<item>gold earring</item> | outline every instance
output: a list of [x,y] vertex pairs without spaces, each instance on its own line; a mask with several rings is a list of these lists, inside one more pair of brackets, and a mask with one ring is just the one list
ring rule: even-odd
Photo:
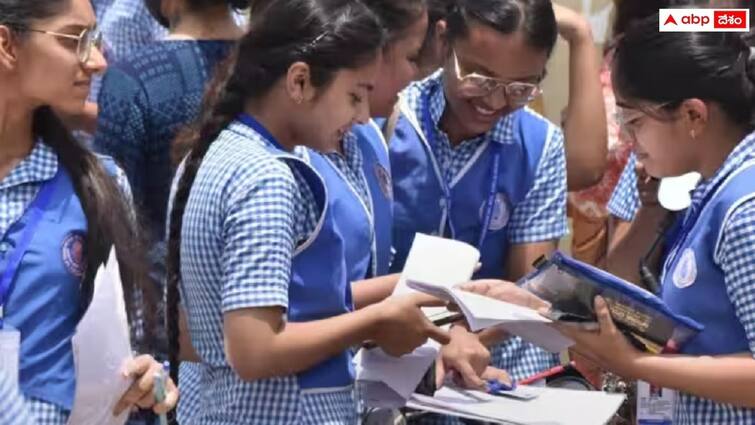
[[301,104],[303,101],[303,96],[299,95],[295,98],[295,102],[298,104]]

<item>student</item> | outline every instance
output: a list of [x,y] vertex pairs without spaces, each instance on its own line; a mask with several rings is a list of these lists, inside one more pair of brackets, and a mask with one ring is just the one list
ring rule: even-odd
[[[606,121],[601,113],[604,109],[604,104],[599,76],[600,65],[594,52],[594,42],[588,20],[571,9],[557,4],[553,4],[559,34],[569,45],[569,90],[568,103],[563,123],[567,164],[567,182],[569,191],[576,191],[588,188],[599,183],[603,176],[607,161],[607,129],[600,126]],[[420,78],[427,77],[444,65],[449,54],[446,34],[448,25],[447,18],[450,13],[455,10],[457,0],[429,0],[429,24],[427,36],[419,57]],[[497,6],[494,2],[481,4],[481,8],[493,13]]]
[[[346,196],[336,198],[331,208],[339,223],[348,223],[354,230],[346,241],[347,263],[350,282],[373,278],[360,283],[354,289],[378,296],[372,299],[375,303],[396,285],[399,274],[388,275],[392,252],[392,190],[387,145],[377,121],[385,118],[394,108],[400,91],[416,78],[418,56],[427,32],[427,8],[424,0],[363,0],[365,4],[377,15],[386,31],[388,40],[382,50],[380,70],[375,82],[375,89],[369,98],[370,111],[374,119],[365,124],[357,124],[345,136],[338,151],[326,153],[326,167],[318,170],[323,176],[329,189],[342,191]],[[459,371],[460,379],[466,386],[478,388],[484,385],[482,378],[507,377],[502,371],[486,370],[489,363],[489,352],[477,339],[457,329],[452,332],[452,341],[441,349],[439,368]]]
[[[139,326],[145,319],[149,325],[150,299],[154,291],[144,273],[146,269],[137,238],[138,232],[127,198],[128,185],[123,174],[110,159],[99,158],[82,147],[63,126],[53,109],[75,114],[84,107],[92,76],[102,71],[106,65],[98,47],[99,36],[91,6],[87,0],[0,0],[0,123],[0,206],[0,259],[3,271],[0,283],[0,301],[5,329],[16,328],[21,334],[19,382],[32,414],[40,424],[64,424],[72,407],[75,387],[75,374],[71,338],[91,296],[95,274],[113,247],[117,250],[123,279],[125,298],[135,344],[146,346],[152,331],[151,326]],[[171,382],[167,402],[158,406],[151,395],[154,373],[162,368],[150,355],[136,357],[126,368],[136,381],[115,408],[120,412],[135,405],[164,412],[175,404],[177,394]]]
[[[547,1],[492,0],[488,1],[459,0],[448,20],[447,42],[448,52],[444,69],[424,81],[411,85],[402,95],[402,115],[390,144],[395,207],[394,244],[397,252],[391,270],[401,270],[416,232],[441,235],[464,241],[481,248],[482,266],[475,278],[504,278],[515,281],[529,271],[533,262],[556,248],[556,241],[566,233],[565,201],[566,193],[565,159],[562,133],[556,126],[523,107],[537,95],[547,60],[557,37],[557,27],[551,3]],[[512,338],[503,346],[497,346],[492,355],[494,366],[508,371],[514,379],[520,379],[553,366],[559,357],[540,350],[518,338]],[[485,332],[481,339],[490,346],[503,336]]]
[[343,424],[356,422],[350,348],[369,339],[393,356],[409,352],[431,337],[447,343],[448,335],[431,324],[418,308],[428,302],[421,296],[390,298],[367,307],[358,291],[352,292],[345,264],[344,242],[350,229],[335,222],[329,198],[343,195],[329,190],[311,164],[323,159],[295,146],[305,146],[321,152],[334,150],[355,122],[366,122],[369,116],[367,100],[373,86],[384,36],[377,18],[362,3],[345,0],[280,0],[268,3],[252,17],[251,31],[240,40],[234,63],[212,108],[203,114],[192,149],[176,179],[177,183],[170,220],[168,299],[171,358],[178,355],[177,309],[179,281],[192,342],[203,365],[201,402],[197,420],[199,424]]
[[704,178],[692,193],[692,204],[683,215],[680,226],[664,262],[661,276],[662,298],[673,311],[696,320],[705,326],[705,330],[695,337],[676,354],[650,355],[635,350],[616,329],[604,300],[596,299],[596,307],[601,325],[600,332],[581,332],[568,328],[562,329],[577,341],[577,349],[620,375],[679,391],[673,420],[675,424],[752,424],[755,420],[755,396],[752,383],[755,379],[755,287],[752,283],[752,270],[755,263],[755,238],[752,231],[755,220],[755,134],[752,134],[755,85],[755,65],[752,47],[737,33],[658,33],[657,14],[630,28],[618,45],[613,71],[622,127],[631,138],[638,158],[648,175],[659,178],[698,171]]

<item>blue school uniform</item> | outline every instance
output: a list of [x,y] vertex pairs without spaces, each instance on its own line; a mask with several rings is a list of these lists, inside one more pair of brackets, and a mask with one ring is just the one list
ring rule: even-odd
[[[566,234],[566,178],[562,132],[552,124],[528,109],[520,109],[503,118],[486,134],[452,147],[447,136],[438,126],[446,105],[441,72],[423,81],[413,84],[402,93],[401,115],[390,145],[394,200],[394,239],[395,255],[391,270],[400,271],[403,267],[415,234],[419,232],[444,236],[464,241],[480,248],[482,267],[475,278],[501,278],[504,274],[506,253],[511,245],[556,240]],[[544,351],[518,338],[512,338],[492,350],[493,365],[507,370],[517,380],[557,365],[558,356]]]
[[[755,134],[749,134],[732,152],[713,176],[699,184],[692,194],[692,205],[683,216],[680,230],[664,264],[662,279],[662,298],[674,312],[687,316],[703,324],[706,328],[682,348],[681,353],[691,355],[722,355],[746,353],[755,357],[755,286],[752,281],[755,274],[755,171]],[[674,424],[723,424],[742,425],[755,423],[755,410],[716,402],[681,392],[678,398],[674,416]]]
[[190,335],[194,346],[203,361],[201,379],[202,395],[195,423],[204,425],[247,424],[351,424],[357,421],[350,350],[346,350],[321,364],[299,374],[247,382],[242,381],[227,362],[223,338],[223,313],[240,309],[264,307],[286,308],[288,322],[319,320],[352,311],[353,307],[344,258],[344,242],[329,206],[329,189],[314,169],[323,167],[320,156],[294,155],[281,150],[266,130],[247,115],[223,131],[207,152],[199,169],[185,210],[181,244],[182,298],[187,311]]
[[[1,272],[0,291],[4,296],[0,298],[4,302],[4,324],[21,331],[19,383],[20,390],[29,402],[29,407],[38,424],[64,424],[72,407],[75,390],[75,375],[71,340],[77,324],[83,313],[80,298],[80,286],[85,270],[84,247],[87,229],[87,221],[69,174],[58,162],[58,157],[50,147],[37,141],[31,153],[0,182],[0,267]],[[127,186],[125,178],[111,159],[103,159],[103,164],[108,171],[119,175],[119,184]]]
[[[392,207],[392,191],[387,146],[378,127],[371,121],[367,124],[355,126],[342,140],[342,152],[332,152],[324,155],[326,167],[318,170],[332,193],[330,200],[332,213],[346,238],[346,261],[350,282],[387,274],[391,257]],[[310,155],[320,155],[311,150]],[[335,196],[336,192],[342,196]]]

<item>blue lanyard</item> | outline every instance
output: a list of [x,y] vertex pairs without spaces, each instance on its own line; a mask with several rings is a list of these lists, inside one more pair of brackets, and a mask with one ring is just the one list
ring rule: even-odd
[[276,148],[282,151],[286,151],[273,135],[256,119],[250,115],[246,113],[242,113],[236,118],[240,121],[245,125],[255,131]]
[[46,209],[50,202],[59,184],[61,173],[60,166],[54,178],[48,181],[43,185],[35,199],[30,205],[24,215],[28,217],[26,223],[16,247],[9,254],[5,269],[0,278],[0,330],[2,327],[3,323],[3,313],[2,311],[9,296],[11,285],[21,263],[23,257],[26,252]]
[[[498,182],[500,174],[500,166],[502,147],[501,143],[494,143],[494,150],[490,184],[483,217],[483,223],[480,233],[477,246],[478,250],[481,250],[487,235],[494,211],[496,198],[498,193]],[[436,125],[432,119],[430,112],[430,99],[431,95],[429,92],[424,98],[422,112],[423,123],[431,150],[430,154],[434,156],[434,154],[437,150],[437,134]],[[456,232],[452,217],[453,205],[451,190],[446,181],[443,170],[437,169],[438,178],[443,194],[443,207],[446,212],[446,219],[452,238],[456,239]]]

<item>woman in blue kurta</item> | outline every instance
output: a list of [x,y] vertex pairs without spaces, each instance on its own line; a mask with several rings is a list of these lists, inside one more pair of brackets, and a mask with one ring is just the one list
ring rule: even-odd
[[614,84],[623,128],[631,137],[637,157],[649,175],[659,178],[697,171],[704,177],[692,193],[692,204],[681,217],[681,223],[664,261],[661,276],[661,296],[673,311],[696,320],[706,328],[675,353],[652,355],[639,352],[616,329],[604,300],[595,300],[602,329],[594,333],[565,329],[577,342],[577,349],[595,358],[607,368],[621,375],[679,391],[673,419],[674,424],[755,424],[755,286],[752,281],[755,263],[755,140],[753,116],[755,100],[755,56],[753,48],[737,33],[659,33],[657,14],[630,29],[619,43],[614,68]]
[[[74,115],[83,109],[92,76],[107,66],[99,50],[100,39],[91,6],[87,0],[25,1],[2,0],[0,4],[0,106],[3,125],[0,134],[0,295],[1,332],[20,331],[19,386],[38,424],[64,424],[72,408],[76,383],[71,339],[92,295],[94,275],[113,247],[117,250],[123,279],[125,298],[136,346],[143,350],[153,329],[139,324],[151,314],[150,299],[155,295],[146,275],[146,261],[137,242],[139,234],[128,199],[128,183],[112,160],[95,156],[74,139],[53,110]],[[129,366],[131,375],[139,379],[115,408],[120,411],[133,406],[150,407],[155,403],[151,393],[154,373],[162,367],[149,356],[139,356]],[[177,394],[171,389],[168,404],[155,407],[162,412],[175,401]]]
[[[347,195],[324,185],[316,163],[325,159],[296,147],[302,145],[321,152],[333,150],[353,124],[368,120],[367,98],[373,86],[383,36],[378,20],[362,3],[345,0],[280,0],[266,3],[252,18],[250,32],[241,39],[235,59],[215,99],[199,124],[194,142],[177,181],[170,221],[168,299],[169,311],[175,311],[180,286],[192,342],[203,364],[198,424],[351,424],[357,421],[350,347],[370,339],[392,355],[411,351],[431,336],[447,342],[447,334],[433,326],[421,313],[422,296],[393,298],[355,311],[365,304],[358,290],[352,293],[345,264],[344,239],[350,237],[351,228],[335,221],[330,200]],[[171,352],[178,352],[178,337],[171,338]],[[169,315],[170,328],[177,329],[177,315]]]
[[[421,82],[413,84],[402,94],[401,116],[390,144],[394,194],[394,246],[397,252],[391,269],[402,269],[415,232],[442,235],[467,242],[481,249],[482,266],[476,278],[505,278],[514,282],[530,269],[532,262],[555,248],[557,240],[566,233],[566,174],[562,132],[557,127],[524,106],[538,94],[546,63],[557,36],[557,27],[551,3],[545,0],[531,1],[503,0],[489,1],[459,0],[447,19],[447,55],[444,69]],[[558,362],[558,356],[542,351],[515,337],[493,351],[493,365],[506,370],[519,379],[551,367]],[[491,344],[502,337],[488,332],[482,339]]]

